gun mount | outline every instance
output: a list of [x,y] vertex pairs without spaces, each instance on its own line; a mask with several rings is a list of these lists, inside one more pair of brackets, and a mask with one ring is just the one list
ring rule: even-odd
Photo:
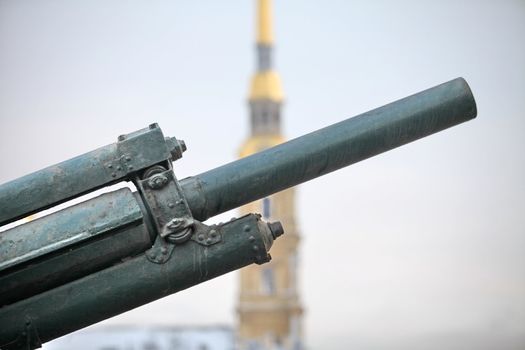
[[45,342],[252,263],[260,264],[270,260],[269,248],[284,231],[279,223],[264,223],[258,214],[250,214],[223,224],[209,225],[201,223],[210,217],[469,120],[476,117],[476,104],[467,83],[459,78],[454,80],[220,167],[179,181],[173,173],[172,163],[181,157],[186,147],[183,141],[164,136],[158,124],[120,137],[117,142],[20,178],[0,186],[0,225],[4,225],[98,189],[124,181],[133,183],[137,191],[125,188],[109,192],[0,233],[0,349],[35,349]]

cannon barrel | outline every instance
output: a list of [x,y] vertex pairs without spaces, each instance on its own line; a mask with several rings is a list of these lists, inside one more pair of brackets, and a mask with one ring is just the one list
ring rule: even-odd
[[320,176],[469,120],[476,117],[476,106],[474,98],[468,85],[463,78],[458,78],[357,116],[332,125],[266,150],[192,177],[181,180],[181,185],[193,215],[197,220],[202,220]]
[[460,78],[253,155],[195,176],[178,181],[173,172],[173,161],[181,157],[185,147],[182,141],[164,136],[156,124],[120,137],[117,142],[41,170],[0,186],[0,226],[30,214],[52,207],[86,193],[123,181],[132,181],[137,191],[125,188],[103,194],[0,233],[0,349],[33,349],[50,340],[252,263],[262,264],[270,260],[268,252],[273,243],[283,232],[280,223],[265,223],[258,214],[251,214],[223,223],[209,225],[199,222],[218,214],[471,119],[476,116],[476,104],[467,83]]

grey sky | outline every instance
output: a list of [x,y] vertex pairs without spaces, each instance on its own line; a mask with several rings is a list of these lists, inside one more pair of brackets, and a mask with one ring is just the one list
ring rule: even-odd
[[[301,279],[306,339],[311,349],[443,349],[522,349],[525,345],[525,87],[525,1],[347,1],[275,0],[276,66],[281,75],[287,99],[284,111],[284,127],[287,137],[294,137],[462,75],[470,83],[478,104],[478,119],[300,186],[298,209],[302,234]],[[117,140],[115,136],[158,122],[166,134],[185,139],[189,149],[175,167],[179,179],[231,161],[248,131],[246,98],[249,78],[254,69],[253,1],[0,1],[0,183]],[[108,321],[112,323],[150,323],[198,324],[235,322],[236,274],[230,274]]]

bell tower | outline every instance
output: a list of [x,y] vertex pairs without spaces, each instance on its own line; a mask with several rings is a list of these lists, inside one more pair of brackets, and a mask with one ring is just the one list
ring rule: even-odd
[[[267,220],[280,220],[285,228],[285,233],[271,251],[272,261],[261,266],[253,265],[242,269],[240,273],[240,294],[237,308],[239,325],[239,349],[244,350],[289,349],[302,350],[301,327],[302,308],[300,303],[297,279],[299,234],[295,223],[295,190],[292,188],[247,205],[241,208],[241,213],[258,212]],[[271,9],[271,0],[257,0],[257,16],[256,39],[257,69],[251,81],[249,97],[250,123],[250,135],[241,147],[240,158],[276,145],[284,141],[281,129],[281,109],[284,97],[279,76],[273,68],[272,56],[273,44]]]

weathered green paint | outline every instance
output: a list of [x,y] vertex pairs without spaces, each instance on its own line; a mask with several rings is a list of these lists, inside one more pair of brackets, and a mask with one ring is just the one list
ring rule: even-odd
[[7,183],[0,186],[0,202],[2,206],[0,213],[0,225],[3,225],[105,186],[127,179],[135,173],[153,165],[171,158],[178,152],[180,145],[171,138],[165,139],[160,128],[153,123],[150,127],[119,137],[119,142],[102,147],[90,152],[30,174]]
[[269,260],[268,251],[274,239],[283,233],[280,225],[263,223],[258,216],[252,214],[224,224],[208,226],[198,222],[215,215],[471,119],[476,116],[476,106],[468,85],[463,79],[457,79],[254,155],[178,182],[171,170],[171,161],[179,159],[185,148],[183,143],[173,138],[164,138],[158,125],[119,137],[118,143],[107,146],[0,186],[0,225],[121,180],[134,181],[139,192],[132,194],[128,189],[115,191],[7,232],[0,236],[0,349],[32,349],[47,341],[254,262],[263,263]]
[[194,217],[198,220],[204,220],[218,214],[328,173],[474,118],[476,114],[476,105],[468,84],[461,78],[453,80],[371,111],[330,126],[250,156],[211,170],[196,176],[181,180],[182,187]]
[[140,207],[135,195],[127,187],[113,192],[106,193],[94,198],[25,224],[15,227],[0,234],[0,306],[28,297],[112,265],[123,259],[143,252],[151,247],[154,234],[148,231],[145,221],[146,214]]
[[151,263],[144,254],[109,268],[70,283],[0,309],[0,346],[3,350],[10,349],[20,349],[20,343],[24,343],[25,339],[22,334],[26,329],[26,321],[37,331],[40,342],[45,342],[126,311],[255,262],[266,255],[273,239],[268,227],[258,216],[251,214],[220,226],[212,226],[211,229],[219,230],[222,238],[221,243],[208,246],[204,246],[192,241],[176,247],[172,258],[164,264]]

